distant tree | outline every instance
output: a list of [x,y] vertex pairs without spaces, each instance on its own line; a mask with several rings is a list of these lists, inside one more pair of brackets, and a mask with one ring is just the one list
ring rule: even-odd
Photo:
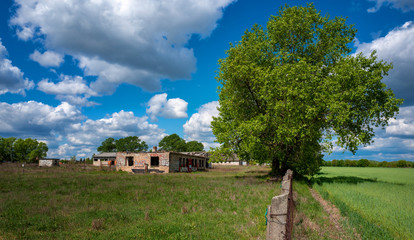
[[190,141],[186,143],[186,151],[189,152],[199,152],[204,150],[204,146],[201,142],[195,141]]
[[17,160],[14,155],[14,143],[16,140],[16,138],[15,137],[5,138],[0,137],[0,161],[17,161]]
[[28,156],[29,162],[35,162],[38,160],[47,156],[48,146],[43,142],[39,142],[36,148],[31,151]]
[[12,151],[14,152],[14,157],[15,155],[14,161],[27,162],[36,162],[37,160],[41,158],[46,157],[48,149],[47,145],[43,142],[39,142],[35,139],[28,138],[26,139],[18,139],[14,142]]
[[170,135],[165,137],[159,142],[158,146],[159,146],[161,150],[170,151],[183,152],[187,151],[186,144],[185,140],[180,137],[180,136],[176,134],[172,134]]
[[93,162],[89,157],[85,159],[86,164],[92,164]]
[[111,137],[109,137],[100,144],[102,145],[98,147],[97,150],[102,153],[103,152],[116,152],[115,139]]
[[398,160],[396,164],[397,167],[400,168],[404,168],[408,166],[407,161],[403,160]]
[[387,167],[387,163],[389,162],[383,161],[377,164],[379,165],[376,166],[381,167]]
[[368,167],[370,164],[369,160],[365,159],[361,159],[357,161],[357,166],[360,167]]
[[231,160],[234,155],[234,153],[227,148],[211,148],[209,152],[210,157],[209,158],[210,162],[226,162],[230,160]]
[[332,161],[324,161],[324,166],[328,166],[328,167],[332,166]]
[[116,151],[123,152],[138,152],[147,151],[148,147],[148,146],[145,141],[141,141],[138,136],[128,136],[128,137],[117,139],[119,140],[115,140],[115,143]]

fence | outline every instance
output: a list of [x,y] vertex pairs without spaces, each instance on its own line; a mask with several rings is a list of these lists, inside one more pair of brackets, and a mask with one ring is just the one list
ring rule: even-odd
[[288,170],[283,178],[281,186],[282,186],[282,191],[280,195],[273,197],[271,201],[271,205],[267,209],[267,240],[289,240],[291,239],[293,224],[293,211],[294,203],[293,205],[292,184],[292,180],[293,172],[290,170]]

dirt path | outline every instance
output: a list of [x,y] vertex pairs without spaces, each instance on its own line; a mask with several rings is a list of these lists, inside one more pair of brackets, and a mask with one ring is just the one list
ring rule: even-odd
[[[342,216],[341,215],[339,210],[336,206],[322,198],[320,194],[318,192],[311,188],[309,188],[310,192],[314,199],[315,199],[320,203],[324,210],[328,213],[330,221],[332,222],[336,229],[339,236],[345,236],[350,235],[343,228],[341,224],[341,222],[346,221],[346,219]],[[354,231],[355,234],[352,239],[361,239],[361,237]]]

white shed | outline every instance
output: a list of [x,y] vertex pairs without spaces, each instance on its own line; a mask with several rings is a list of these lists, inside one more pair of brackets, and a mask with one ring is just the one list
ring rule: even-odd
[[44,158],[39,160],[39,165],[40,167],[44,166],[49,167],[55,166],[59,166],[59,159],[49,158]]

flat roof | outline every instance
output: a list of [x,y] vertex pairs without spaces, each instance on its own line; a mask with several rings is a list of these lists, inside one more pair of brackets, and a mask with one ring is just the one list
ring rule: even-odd
[[106,158],[111,157],[115,158],[117,153],[115,152],[102,152],[104,153],[96,154],[95,153],[94,158]]

